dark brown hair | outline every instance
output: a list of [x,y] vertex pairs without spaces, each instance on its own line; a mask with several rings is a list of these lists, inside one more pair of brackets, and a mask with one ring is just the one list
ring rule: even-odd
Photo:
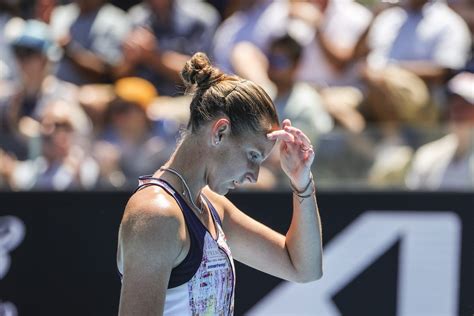
[[192,133],[197,131],[203,125],[221,115],[225,115],[230,119],[231,127],[231,135],[236,136],[241,135],[245,131],[267,133],[280,124],[279,123],[278,117],[273,103],[265,91],[259,86],[251,81],[243,79],[237,76],[225,74],[218,69],[212,66],[206,54],[199,52],[193,55],[191,59],[187,61],[181,73],[181,76],[187,88],[187,92],[194,93],[190,108],[191,113],[188,128]]

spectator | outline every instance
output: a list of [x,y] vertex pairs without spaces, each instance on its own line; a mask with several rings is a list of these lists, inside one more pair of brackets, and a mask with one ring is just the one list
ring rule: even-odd
[[[321,100],[315,89],[308,84],[297,80],[296,75],[299,65],[302,52],[302,46],[291,35],[287,34],[281,37],[276,38],[271,42],[268,54],[269,65],[268,70],[268,76],[274,85],[274,87],[269,87],[269,92],[276,107],[277,112],[280,119],[290,119],[292,124],[299,127],[310,139],[312,143],[316,143],[321,134],[329,132],[333,128],[333,123],[332,119],[321,104]],[[284,174],[281,172],[280,165],[279,153],[275,150],[266,161],[263,166],[262,171],[255,188],[264,188],[269,189],[278,185],[278,179],[286,183],[283,178]]]
[[196,51],[208,52],[214,33],[219,21],[219,16],[217,12],[211,5],[198,1],[170,0],[145,0],[129,10],[129,16],[134,28],[125,41],[124,46],[125,59],[120,71],[122,76],[130,75],[141,77],[151,82],[161,95],[177,95],[176,87],[181,82],[179,74],[186,60]]
[[268,73],[269,79],[275,84],[276,92],[272,93],[278,114],[281,119],[290,119],[294,125],[301,129],[315,143],[318,135],[329,132],[333,126],[333,121],[322,105],[321,99],[316,91],[308,84],[297,80],[296,76],[300,62],[302,51],[302,46],[293,38],[289,35],[284,36],[276,39],[270,44],[269,59],[269,68]]
[[56,74],[59,79],[79,85],[91,83],[109,82],[118,75],[119,71],[118,67],[123,61],[121,44],[130,27],[125,13],[105,0],[76,0],[72,3],[55,8],[51,15],[51,26],[55,37],[64,52],[63,56],[59,62]]
[[140,175],[151,172],[156,166],[164,163],[168,156],[173,151],[173,145],[169,144],[163,135],[155,135],[154,124],[147,116],[147,109],[157,96],[156,90],[152,84],[144,79],[133,77],[128,77],[117,81],[114,88],[116,97],[110,104],[106,116],[107,125],[100,141],[95,146],[95,154],[100,164],[102,173],[100,186],[105,187],[132,187],[137,183],[125,183],[127,179],[135,179]]
[[87,118],[79,107],[60,101],[48,103],[41,114],[40,135],[40,156],[34,159],[19,161],[7,154],[0,151],[0,159],[2,163],[0,167],[0,175],[4,177],[12,189],[17,190],[56,190],[79,189],[90,189],[95,185],[99,173],[98,166],[88,153],[87,146],[84,142],[87,138],[90,128]]
[[422,146],[416,153],[413,161],[411,170],[408,174],[406,180],[408,187],[412,189],[427,189],[434,190],[441,189],[472,190],[474,186],[474,86],[474,74],[465,72],[457,75],[449,81],[448,87],[451,95],[449,97],[449,109],[451,133],[440,139]]

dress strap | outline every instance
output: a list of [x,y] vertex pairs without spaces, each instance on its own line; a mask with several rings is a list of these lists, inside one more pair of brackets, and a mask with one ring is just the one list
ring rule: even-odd
[[207,197],[203,194],[202,194],[210,210],[215,222],[217,222],[222,228],[222,222],[216,210],[213,205]]

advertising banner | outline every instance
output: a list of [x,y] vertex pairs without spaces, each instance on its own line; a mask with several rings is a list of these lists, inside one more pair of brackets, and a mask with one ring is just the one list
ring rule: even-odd
[[[302,284],[287,282],[240,264],[236,264],[237,283],[235,309],[235,315],[372,315],[429,316],[474,315],[474,193],[346,192],[319,192],[318,198],[323,230],[324,256],[324,277],[318,281]],[[120,280],[116,267],[116,251],[118,227],[129,193],[86,192],[58,193],[27,192],[23,193],[0,193],[0,315],[117,315],[120,291]],[[242,210],[268,226],[284,234],[289,226],[291,218],[291,193],[283,193],[240,192],[228,196]]]

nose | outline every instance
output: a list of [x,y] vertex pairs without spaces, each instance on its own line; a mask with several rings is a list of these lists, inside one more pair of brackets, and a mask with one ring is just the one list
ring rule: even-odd
[[254,164],[251,169],[247,172],[244,179],[250,183],[256,183],[258,178],[260,166],[258,164]]

